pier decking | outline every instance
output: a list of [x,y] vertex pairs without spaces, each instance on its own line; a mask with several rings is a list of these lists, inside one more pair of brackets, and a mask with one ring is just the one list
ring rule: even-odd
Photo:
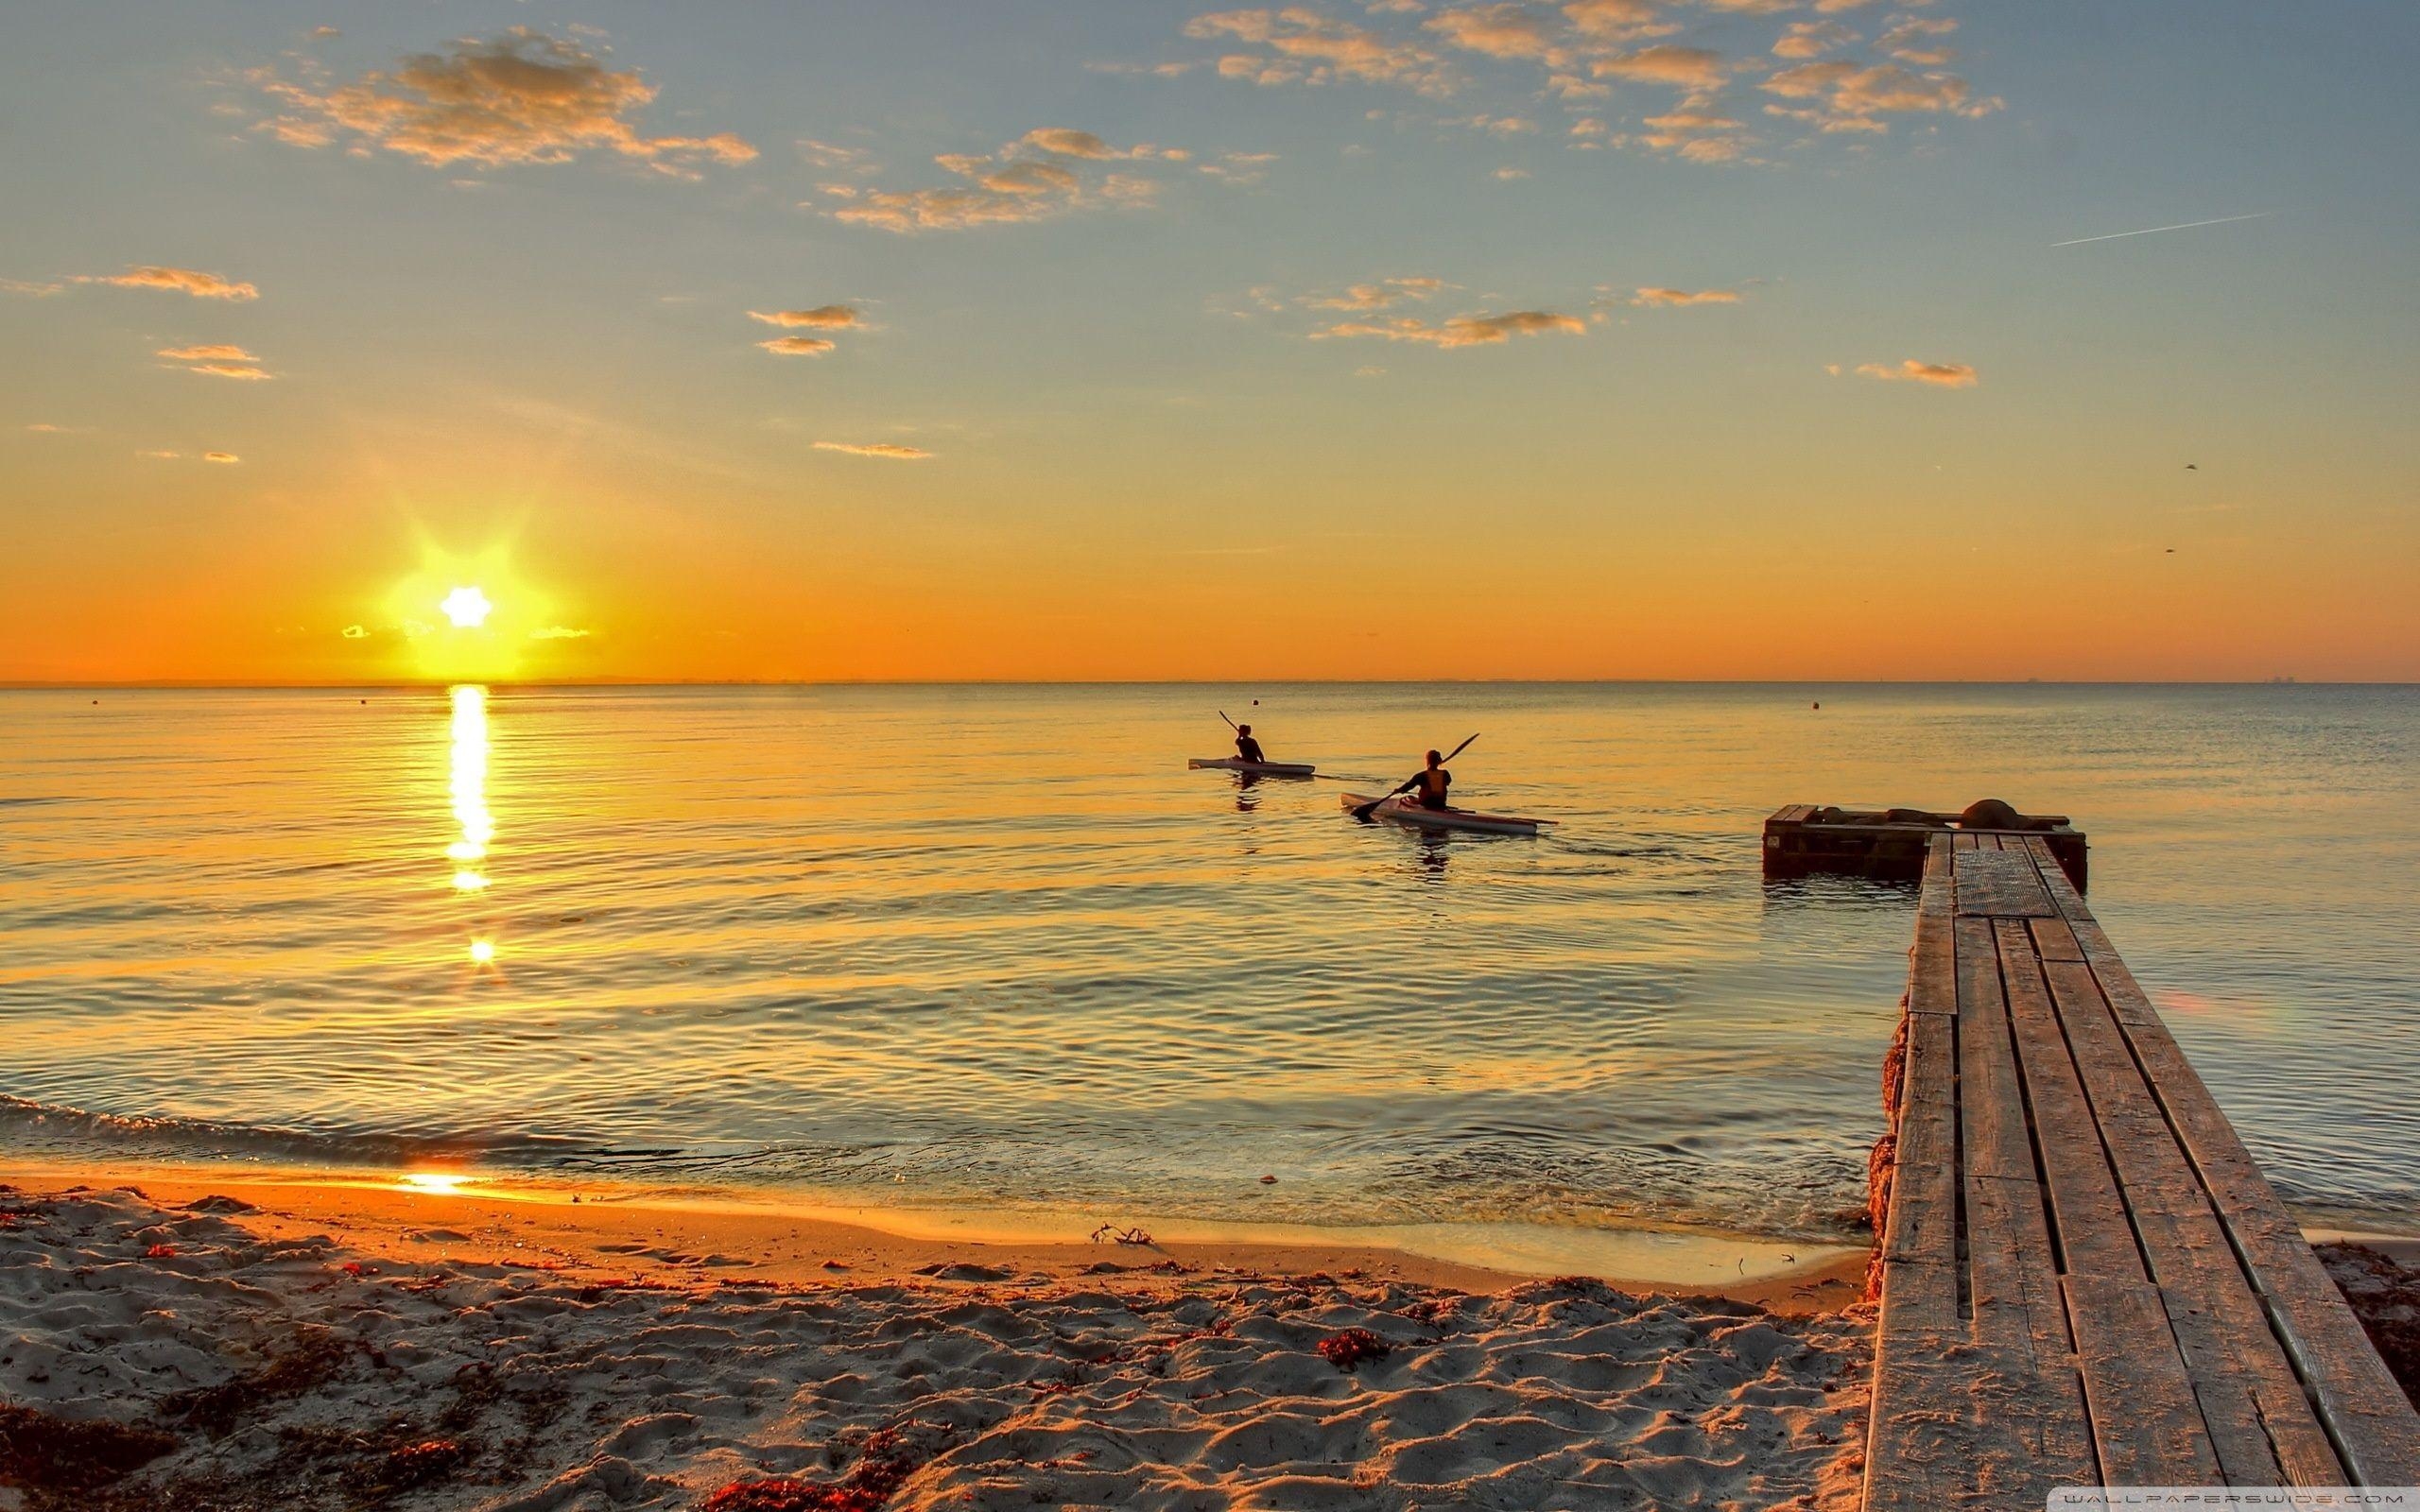
[[1863,1504],[1867,1512],[2036,1508],[2060,1485],[2420,1485],[2420,1418],[2041,835],[1939,834],[1928,841],[1902,1036],[1884,1076],[1894,1129],[1876,1163],[1889,1181],[1879,1255],[1881,1310]]

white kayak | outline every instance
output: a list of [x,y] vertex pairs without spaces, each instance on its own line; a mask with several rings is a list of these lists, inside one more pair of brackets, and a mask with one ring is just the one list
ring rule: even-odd
[[1372,816],[1425,828],[1494,833],[1534,835],[1545,821],[1531,818],[1493,815],[1454,808],[1435,810],[1423,807],[1406,794],[1376,799],[1367,795],[1345,794],[1341,805],[1347,812],[1375,802]]
[[1188,769],[1214,769],[1270,777],[1307,778],[1315,775],[1316,767],[1311,764],[1254,763],[1236,758],[1189,759]]

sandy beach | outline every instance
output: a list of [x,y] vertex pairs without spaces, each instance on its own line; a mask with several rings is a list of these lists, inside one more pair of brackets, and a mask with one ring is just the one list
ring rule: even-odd
[[1379,1250],[1201,1244],[998,1245],[918,1238],[818,1220],[622,1203],[537,1204],[443,1192],[148,1174],[136,1185],[59,1168],[11,1172],[0,1203],[0,1506],[24,1507],[763,1508],[1845,1506],[1854,1500],[1871,1321],[1861,1309],[1817,1311],[1854,1295],[1854,1265],[1741,1284],[1733,1296],[1649,1296],[1598,1280],[1522,1278]]

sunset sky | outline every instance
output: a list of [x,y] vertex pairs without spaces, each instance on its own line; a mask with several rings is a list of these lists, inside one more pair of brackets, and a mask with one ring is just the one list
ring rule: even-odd
[[[2387,4],[1901,5],[1836,0],[1340,3],[1228,9],[1141,0],[667,6],[148,2],[22,8],[1,50],[0,679],[1703,678],[2420,679],[2420,9]],[[467,625],[440,605],[467,586],[494,607]]]

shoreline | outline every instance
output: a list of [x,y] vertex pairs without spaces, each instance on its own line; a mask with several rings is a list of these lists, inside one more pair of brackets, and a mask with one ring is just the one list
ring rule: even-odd
[[[1105,1225],[1095,1216],[947,1208],[888,1208],[791,1200],[726,1189],[643,1187],[604,1182],[485,1180],[474,1174],[0,1159],[0,1182],[40,1198],[130,1188],[172,1207],[220,1195],[249,1204],[248,1224],[284,1239],[325,1234],[354,1248],[388,1257],[541,1264],[589,1278],[796,1282],[904,1280],[940,1267],[975,1264],[1064,1276],[1179,1265],[1279,1278],[1355,1273],[1411,1285],[1491,1294],[1544,1279],[1582,1274],[1632,1295],[1713,1296],[1790,1315],[1839,1310],[1860,1299],[1869,1248],[1660,1229],[1552,1229],[1545,1226],[1430,1224],[1327,1228],[1288,1224],[1233,1224],[1114,1213]],[[1090,1237],[1096,1228],[1141,1233],[1145,1244]]]

